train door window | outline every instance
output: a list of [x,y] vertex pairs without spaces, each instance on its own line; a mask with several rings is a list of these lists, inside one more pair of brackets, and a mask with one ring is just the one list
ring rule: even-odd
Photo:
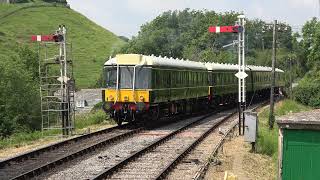
[[188,71],[185,71],[185,87],[188,87],[189,85],[189,78]]
[[200,75],[198,71],[196,74],[197,84],[196,82],[197,87],[199,85],[200,77],[199,78]]
[[208,72],[207,75],[207,83],[208,85],[212,84],[213,80],[213,75],[212,77],[210,72]]
[[180,84],[180,73],[181,72],[177,71],[176,70],[177,80],[176,86],[178,86],[179,88]]
[[228,80],[229,76],[228,78],[228,73],[224,73],[224,80],[225,84],[228,84]]
[[264,80],[266,83],[267,79],[267,75],[268,74],[264,73]]
[[188,72],[189,80],[189,86],[191,87],[193,84],[192,72],[190,71]]
[[199,83],[199,72],[196,72],[196,84],[198,87]]
[[184,71],[184,87],[187,87],[188,85],[188,72],[186,71]]
[[154,70],[155,78],[155,87],[157,88],[159,88],[157,87],[162,88],[162,86],[159,74],[159,70],[157,69]]
[[176,81],[174,85],[175,87],[179,86],[179,72],[174,70],[173,71],[175,75],[175,79]]
[[255,72],[255,82],[258,83],[258,73]]
[[226,84],[226,74],[224,73],[222,73],[222,77],[223,75],[222,80],[222,84]]
[[172,87],[172,85],[174,82],[174,75],[171,70],[168,70],[164,73],[166,73],[165,78],[166,76],[166,80],[167,84],[166,82],[166,88],[168,88]]
[[229,74],[230,73],[226,73],[226,81],[228,85],[230,83]]
[[198,87],[199,83],[199,72],[196,72],[196,84]]
[[201,86],[205,85],[204,84],[204,80],[205,80],[204,76],[204,72],[201,72]]
[[215,85],[219,84],[219,74],[218,73],[214,73]]
[[172,79],[171,87],[176,87],[177,81],[177,76],[175,71],[171,71]]
[[204,74],[205,73],[201,72],[201,86],[205,85],[204,84]]
[[155,70],[153,70],[155,69],[151,70],[152,82],[152,88],[155,88],[156,82]]
[[192,86],[195,86],[196,82],[196,72],[192,72],[191,75],[192,73],[192,83],[193,81]]

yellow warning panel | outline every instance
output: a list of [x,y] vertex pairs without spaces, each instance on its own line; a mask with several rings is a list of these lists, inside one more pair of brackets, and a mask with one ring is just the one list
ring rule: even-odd
[[130,89],[124,89],[118,90],[118,92],[114,89],[106,89],[105,92],[105,101],[110,102],[115,102],[113,101],[122,102],[148,102],[150,101],[149,96],[149,91],[147,90],[137,90],[133,91]]

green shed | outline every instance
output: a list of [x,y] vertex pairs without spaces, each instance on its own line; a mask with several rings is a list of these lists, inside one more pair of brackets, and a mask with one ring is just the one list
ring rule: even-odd
[[277,121],[279,128],[279,173],[278,175],[279,179],[288,180],[311,180],[320,179],[320,109],[311,111],[296,113],[281,117]]

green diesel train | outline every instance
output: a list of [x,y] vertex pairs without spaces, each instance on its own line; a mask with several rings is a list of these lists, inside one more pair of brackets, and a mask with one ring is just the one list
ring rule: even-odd
[[[237,103],[238,85],[238,78],[234,76],[238,71],[238,65],[211,63],[206,63],[162,57],[148,56],[136,54],[121,54],[109,60],[104,65],[104,81],[105,88],[102,93],[103,109],[120,124],[124,121],[130,121],[135,120],[145,115],[150,119],[154,120],[164,115],[174,115],[178,113],[192,113],[198,109],[213,108],[219,105],[224,104]],[[271,80],[271,67],[252,66],[248,65],[245,70],[248,75],[246,79],[247,98],[254,94],[264,96],[270,92]],[[284,86],[283,71],[276,68],[276,90]]]

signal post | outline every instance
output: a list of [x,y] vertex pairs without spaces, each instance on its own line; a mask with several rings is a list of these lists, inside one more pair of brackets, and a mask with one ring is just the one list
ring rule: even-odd
[[59,25],[59,26],[55,33],[50,35],[35,35],[31,36],[31,41],[38,42],[39,47],[38,51],[39,65],[40,93],[41,103],[42,131],[47,130],[55,130],[60,129],[63,136],[70,136],[74,128],[74,121],[75,115],[74,102],[75,82],[73,76],[73,65],[71,57],[71,53],[72,45],[66,42],[66,36],[67,30],[64,25]]
[[[238,71],[239,72],[234,75],[238,78],[238,99],[239,121],[239,135],[244,134],[244,126],[245,121],[244,116],[244,112],[246,108],[246,86],[245,79],[248,75],[245,72],[245,66],[246,68],[245,61],[245,27],[244,29],[245,23],[245,16],[243,15],[238,15],[238,20],[234,26],[210,26],[209,28],[209,32],[212,33],[237,33],[238,35],[238,41],[236,42],[238,45]],[[241,126],[243,127],[241,131]]]

